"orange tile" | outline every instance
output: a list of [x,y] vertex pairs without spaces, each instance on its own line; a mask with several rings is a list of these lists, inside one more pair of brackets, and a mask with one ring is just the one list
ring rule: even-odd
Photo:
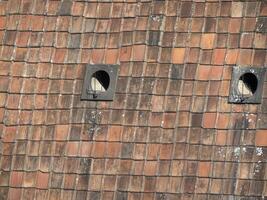
[[185,50],[187,49],[183,48],[174,48],[172,51],[172,63],[177,64],[181,64],[185,62],[184,60],[185,56]]
[[146,46],[144,45],[137,45],[133,46],[133,60],[136,61],[143,61],[145,57]]
[[205,162],[201,161],[200,163],[199,161],[198,168],[198,175],[202,177],[206,177],[209,176],[211,167],[211,163],[209,162]]
[[256,132],[255,145],[258,146],[267,146],[267,130],[259,130]]
[[226,51],[226,49],[214,49],[213,53],[212,64],[221,65],[225,64],[224,63]]
[[204,113],[203,120],[203,127],[206,128],[215,128],[216,118],[216,113]]
[[106,62],[104,63],[109,64],[116,64],[118,59],[119,50],[117,49],[108,49],[106,52]]
[[197,79],[200,80],[209,80],[211,68],[211,66],[205,65],[199,65],[197,71]]
[[204,33],[202,36],[201,41],[201,45],[199,46],[203,49],[212,49],[214,47],[214,43],[216,35],[217,34],[209,33]]

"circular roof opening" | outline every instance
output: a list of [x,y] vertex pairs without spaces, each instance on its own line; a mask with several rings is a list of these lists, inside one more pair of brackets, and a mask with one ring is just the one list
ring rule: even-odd
[[246,73],[242,75],[241,75],[238,82],[238,89],[241,95],[243,95],[245,97],[249,97],[253,96],[257,89],[258,85],[258,80],[256,76],[252,73]]
[[107,91],[108,88],[110,84],[110,79],[109,74],[105,71],[101,70],[94,72],[91,78],[91,89],[94,91],[99,92],[103,92]]

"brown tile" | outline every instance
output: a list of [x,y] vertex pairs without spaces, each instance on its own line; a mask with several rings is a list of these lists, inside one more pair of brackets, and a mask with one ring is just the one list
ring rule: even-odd
[[194,192],[195,185],[196,181],[196,178],[192,177],[185,177],[184,176],[182,185],[183,187],[183,192],[186,193],[190,193]]
[[202,193],[206,194],[208,192],[209,186],[209,179],[207,178],[198,178],[196,182],[196,192],[198,193]]
[[144,191],[147,192],[152,192],[156,190],[156,178],[154,177],[145,177],[144,182]]
[[206,33],[210,32],[214,32],[216,31],[216,27],[217,23],[216,18],[208,17],[209,18],[205,18],[205,23],[204,30]]
[[217,96],[219,95],[221,82],[219,81],[212,81],[211,80],[209,89],[208,94],[210,96]]
[[181,17],[187,17],[191,16],[191,15],[192,9],[191,11],[192,7],[192,3],[190,2],[182,2],[181,7]]
[[266,2],[261,2],[260,11],[260,16],[267,16],[267,6]]
[[250,49],[241,49],[240,54],[239,52],[238,60],[237,64],[242,65],[251,65],[252,61],[252,50]]
[[243,11],[243,7],[244,3],[242,2],[234,2],[232,3],[231,12],[231,17],[242,17]]
[[221,190],[222,184],[222,180],[220,179],[213,179],[211,180],[211,184],[210,188],[211,192],[215,194],[219,194]]
[[252,48],[253,41],[253,37],[254,35],[250,33],[246,33],[245,35],[245,33],[241,35],[240,46],[242,48]]
[[263,66],[264,64],[266,55],[267,55],[265,51],[263,50],[256,50],[254,51],[253,60],[253,65],[256,66]]
[[148,144],[147,151],[147,159],[152,160],[153,160],[157,159],[160,146],[159,144]]
[[142,186],[144,182],[143,177],[144,176],[131,176],[131,178],[129,188],[130,191],[134,191],[136,192],[141,191]]

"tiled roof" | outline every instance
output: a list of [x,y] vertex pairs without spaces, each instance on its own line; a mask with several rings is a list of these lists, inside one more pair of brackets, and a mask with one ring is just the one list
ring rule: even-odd
[[[266,1],[186,0],[182,1],[168,0],[97,0],[84,1],[56,0],[5,0],[0,2],[0,182],[0,199],[72,199],[161,200],[262,199],[267,198],[267,176],[266,172],[267,152],[267,86],[265,81],[262,104],[228,104],[228,98],[233,65],[263,67],[267,65],[267,5]],[[114,100],[109,102],[80,101],[85,67],[87,63],[94,64],[120,64],[119,75]]]

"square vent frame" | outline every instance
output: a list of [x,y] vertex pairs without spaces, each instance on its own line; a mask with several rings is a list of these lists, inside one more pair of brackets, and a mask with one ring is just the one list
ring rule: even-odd
[[228,101],[229,103],[244,104],[260,104],[261,102],[262,97],[263,87],[265,76],[266,68],[254,67],[250,67],[234,66],[233,69],[232,74],[232,78],[230,87],[230,91]]
[[[81,98],[82,101],[111,101],[113,100],[117,82],[119,65],[99,64],[87,64],[86,67],[85,72],[85,76],[83,81],[83,85],[82,89]],[[98,85],[96,83],[93,87],[92,85],[92,79],[94,79],[94,81],[97,81]],[[99,84],[100,86],[103,89],[99,89]]]

